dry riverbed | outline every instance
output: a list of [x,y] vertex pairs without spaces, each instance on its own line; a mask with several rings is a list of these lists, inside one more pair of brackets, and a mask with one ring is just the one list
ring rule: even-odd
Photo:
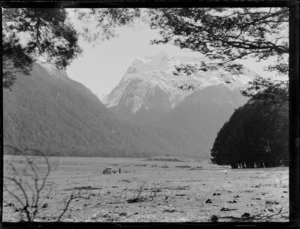
[[[288,179],[288,167],[249,169],[231,169],[230,167],[213,165],[207,160],[200,161],[191,159],[166,157],[156,158],[152,160],[137,158],[57,158],[51,158],[51,172],[47,182],[47,190],[42,194],[44,198],[43,204],[36,217],[36,221],[54,221],[61,213],[71,195],[78,195],[89,198],[76,198],[71,201],[68,209],[60,221],[77,222],[177,222],[246,221],[281,222],[288,221],[288,194],[289,190]],[[4,191],[3,221],[20,221],[19,204]],[[4,156],[4,176],[7,171],[6,163],[13,159],[21,164],[22,160],[17,157]],[[111,174],[103,174],[102,171],[109,166],[113,167],[118,172],[121,167],[121,173]],[[7,188],[12,184],[6,183]]]

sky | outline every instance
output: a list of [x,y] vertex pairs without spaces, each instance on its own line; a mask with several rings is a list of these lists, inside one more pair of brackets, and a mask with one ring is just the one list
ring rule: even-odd
[[67,69],[68,76],[73,79],[82,83],[97,94],[108,94],[119,82],[124,75],[128,68],[136,58],[143,58],[148,55],[154,55],[158,52],[163,51],[170,55],[190,55],[191,51],[184,51],[179,48],[172,45],[151,45],[150,41],[158,36],[158,33],[146,27],[141,27],[137,29],[126,27],[118,29],[117,34],[119,35],[107,41],[103,41],[99,44],[93,45],[82,40],[79,43],[83,50],[83,54],[74,60]]
[[[183,50],[170,44],[156,45],[151,45],[150,41],[155,38],[159,38],[159,34],[144,24],[139,24],[139,26],[134,28],[126,26],[118,29],[117,32],[118,36],[106,41],[102,41],[98,44],[93,45],[80,39],[79,44],[83,51],[82,55],[75,59],[67,69],[67,73],[69,77],[83,84],[95,93],[96,95],[101,96],[109,94],[117,85],[133,61],[138,58],[143,58],[148,55],[154,55],[162,51],[163,51],[170,55],[192,55],[196,54],[188,50]],[[244,61],[245,66],[257,72],[258,74],[269,75],[270,73],[263,71],[263,67],[267,64],[263,63],[258,63],[252,60]]]

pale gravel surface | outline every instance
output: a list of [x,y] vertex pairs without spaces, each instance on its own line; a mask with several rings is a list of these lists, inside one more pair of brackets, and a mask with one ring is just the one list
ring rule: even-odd
[[[260,215],[264,217],[257,221],[287,221],[289,207],[288,200],[288,167],[283,167],[263,169],[237,169],[233,170],[229,167],[213,165],[208,160],[200,161],[190,159],[180,162],[149,161],[139,158],[51,158],[52,171],[47,183],[52,190],[44,202],[49,205],[44,209],[40,210],[37,221],[54,221],[53,217],[59,215],[67,199],[73,193],[77,193],[78,189],[82,189],[81,194],[86,195],[90,194],[90,200],[80,199],[72,201],[69,209],[61,221],[82,222],[194,222],[206,222],[211,221],[211,215],[222,217],[231,216],[240,218],[245,212],[251,215]],[[4,193],[3,221],[19,221],[19,213],[15,212],[13,207],[7,206],[7,203],[13,203],[12,199]],[[103,175],[102,171],[108,166],[122,170],[122,174]],[[140,195],[140,201],[128,204],[127,200],[136,197],[139,189],[143,185],[143,189]],[[4,156],[4,174],[5,172],[5,161],[11,160],[11,156]],[[282,208],[282,214],[268,218],[265,217],[277,213]],[[220,218],[219,221],[232,221],[228,218]],[[233,209],[229,211],[221,211],[222,208]],[[213,203],[205,203],[208,198]],[[14,157],[18,162],[22,160]]]

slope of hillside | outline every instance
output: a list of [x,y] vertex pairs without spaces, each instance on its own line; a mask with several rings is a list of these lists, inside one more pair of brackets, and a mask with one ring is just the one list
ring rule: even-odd
[[188,97],[180,104],[161,119],[156,125],[159,135],[163,139],[167,141],[175,147],[188,154],[192,154],[208,158],[210,154],[210,150],[216,137],[218,132],[225,122],[228,121],[234,110],[246,102],[246,98],[242,96],[239,91],[232,91],[223,85],[216,85],[207,87],[201,90],[196,91]]
[[171,148],[167,143],[150,133],[137,126],[132,125],[118,117],[107,109],[91,91],[81,84],[68,78],[65,72],[57,70],[50,66],[42,66],[36,63],[30,76],[19,75],[16,84],[13,86],[12,91],[6,90],[3,91],[4,144],[12,144],[21,147],[30,147],[44,150],[48,150],[59,155],[79,156],[132,156],[137,157],[155,155],[163,155],[169,153],[176,153],[176,149]]

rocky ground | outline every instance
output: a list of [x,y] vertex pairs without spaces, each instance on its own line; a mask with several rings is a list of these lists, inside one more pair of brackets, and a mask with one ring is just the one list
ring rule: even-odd
[[[161,157],[152,159],[122,158],[51,158],[51,172],[45,189],[41,192],[42,201],[35,221],[56,221],[65,208],[73,194],[73,198],[69,203],[68,208],[59,220],[74,222],[203,222],[243,221],[280,222],[288,221],[289,206],[288,199],[288,167],[249,169],[231,169],[230,167],[213,165],[207,160],[202,161],[180,158]],[[4,191],[3,216],[3,221],[19,221],[22,213],[22,206],[11,197],[8,193]],[[109,165],[118,172],[121,168],[121,173],[111,174],[102,174],[103,170]],[[7,171],[7,162],[13,159],[9,156],[4,156],[4,176]],[[5,180],[4,186],[17,193],[17,189],[13,189],[13,185]],[[22,164],[22,159],[15,160]],[[25,193],[30,193],[29,188]],[[23,196],[18,192],[18,196]]]

